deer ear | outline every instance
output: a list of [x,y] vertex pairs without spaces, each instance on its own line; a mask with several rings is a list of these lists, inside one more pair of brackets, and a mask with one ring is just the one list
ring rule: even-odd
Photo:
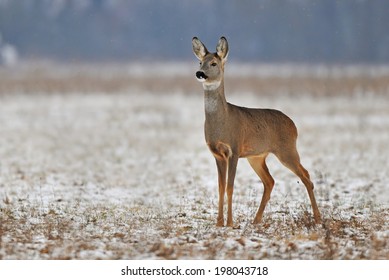
[[196,57],[200,60],[202,60],[208,53],[208,51],[204,45],[197,37],[193,37],[192,42],[193,51]]
[[217,50],[217,54],[222,60],[226,60],[228,55],[229,50],[228,45],[227,39],[224,36],[219,39],[216,49]]

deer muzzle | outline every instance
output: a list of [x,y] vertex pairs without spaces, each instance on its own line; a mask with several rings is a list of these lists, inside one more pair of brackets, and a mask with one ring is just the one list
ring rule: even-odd
[[196,77],[198,80],[198,81],[202,82],[206,80],[208,77],[203,71],[197,71],[196,73]]

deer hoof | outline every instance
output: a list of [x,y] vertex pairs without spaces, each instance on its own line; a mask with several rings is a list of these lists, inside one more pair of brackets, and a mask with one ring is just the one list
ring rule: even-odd
[[218,219],[217,223],[216,224],[217,227],[224,227],[224,223],[223,219]]

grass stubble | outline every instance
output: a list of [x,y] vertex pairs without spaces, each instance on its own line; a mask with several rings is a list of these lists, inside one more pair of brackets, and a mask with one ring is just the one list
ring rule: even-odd
[[[0,202],[0,259],[389,259],[389,217],[387,181],[384,171],[388,166],[387,158],[382,151],[388,141],[388,103],[389,77],[381,75],[305,77],[239,77],[230,83],[232,100],[247,106],[253,102],[284,110],[296,120],[300,131],[299,147],[314,180],[317,199],[323,218],[323,224],[315,225],[305,190],[298,180],[272,158],[268,165],[277,182],[261,225],[251,225],[262,191],[262,185],[246,165],[238,169],[234,205],[236,229],[215,227],[217,200],[215,166],[202,138],[202,99],[198,85],[189,77],[153,77],[143,76],[90,74],[88,66],[76,75],[69,75],[73,68],[63,70],[53,77],[47,73],[53,71],[51,66],[46,69],[25,68],[20,75],[2,69],[0,88],[1,95]],[[248,97],[234,93],[242,86]],[[113,73],[121,73],[119,65]],[[263,95],[254,94],[260,88]]]

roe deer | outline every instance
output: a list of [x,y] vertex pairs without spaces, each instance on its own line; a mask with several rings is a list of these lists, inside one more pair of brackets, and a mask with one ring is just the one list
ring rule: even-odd
[[264,190],[261,202],[253,223],[260,224],[266,204],[269,200],[274,184],[274,180],[270,174],[265,160],[269,153],[273,153],[281,162],[301,179],[307,189],[316,223],[321,223],[321,217],[313,192],[314,186],[310,179],[308,171],[301,165],[299,155],[296,148],[297,130],[293,121],[287,116],[279,111],[271,109],[255,109],[236,106],[227,102],[224,93],[224,66],[227,59],[229,49],[226,37],[221,37],[216,48],[216,53],[210,53],[204,45],[198,38],[194,36],[192,43],[194,54],[200,61],[200,70],[196,72],[196,78],[203,84],[205,103],[205,137],[207,145],[215,158],[218,172],[219,198],[217,226],[224,226],[224,216],[223,211],[225,190],[227,190],[228,207],[227,226],[233,227],[232,210],[232,203],[233,189],[238,159],[242,157],[247,158],[251,166],[260,178],[264,186]]

